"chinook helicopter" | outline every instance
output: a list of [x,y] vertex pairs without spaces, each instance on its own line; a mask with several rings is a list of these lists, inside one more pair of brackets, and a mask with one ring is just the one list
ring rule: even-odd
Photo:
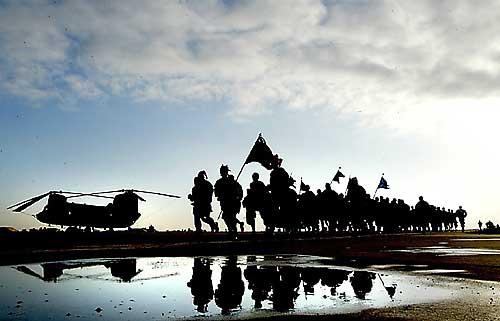
[[[151,194],[175,198],[181,198],[178,196],[169,194],[139,190],[132,189],[124,190],[126,189],[119,190],[89,193],[84,193],[61,191],[50,191],[46,193],[18,203],[6,208],[11,209],[15,212],[21,212],[41,200],[48,196],[48,203],[41,212],[35,215],[36,219],[42,223],[66,226],[101,228],[125,228],[129,227],[135,223],[141,215],[138,211],[138,200],[144,201],[146,200],[136,193],[142,193]],[[112,199],[112,203],[104,206],[68,202],[68,198],[89,197]],[[117,194],[113,197],[109,194]]]

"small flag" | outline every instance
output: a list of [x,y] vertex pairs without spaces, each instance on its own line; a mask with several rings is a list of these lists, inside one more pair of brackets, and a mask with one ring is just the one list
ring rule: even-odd
[[277,164],[277,160],[275,155],[274,155],[264,139],[260,133],[245,162],[247,164],[253,162],[257,162],[267,169],[271,170],[275,168]]
[[308,185],[304,184],[305,183],[301,181],[300,186],[300,190],[303,191],[307,191],[307,186]]
[[342,178],[346,176],[340,171],[341,167],[340,166],[332,181],[334,181],[338,183],[340,183],[340,178]]
[[387,182],[383,176],[382,176],[379,183],[377,188],[380,189],[389,189],[388,183]]

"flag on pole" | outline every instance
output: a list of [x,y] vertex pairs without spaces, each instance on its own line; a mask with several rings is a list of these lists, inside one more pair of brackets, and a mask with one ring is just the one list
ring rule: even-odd
[[340,178],[342,178],[346,176],[340,171],[341,167],[340,166],[334,177],[332,181],[334,181],[338,183],[340,183]]
[[377,189],[389,189],[389,186],[387,182],[383,176],[382,176],[378,185]]
[[300,185],[300,191],[307,191],[307,185],[303,183],[302,179]]
[[277,164],[277,157],[274,155],[264,139],[260,133],[246,160],[245,163],[246,164],[253,162],[257,162],[267,169],[271,170],[275,168]]

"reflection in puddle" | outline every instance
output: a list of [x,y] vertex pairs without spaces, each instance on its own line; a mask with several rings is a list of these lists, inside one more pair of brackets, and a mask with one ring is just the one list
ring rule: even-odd
[[440,246],[432,246],[428,247],[416,248],[411,248],[399,250],[391,250],[388,252],[398,252],[420,254],[436,254],[439,256],[462,256],[485,255],[500,255],[500,250],[495,249],[463,248],[452,248]]
[[44,263],[40,264],[43,270],[43,274],[38,273],[26,266],[20,266],[14,267],[19,271],[47,282],[57,282],[59,278],[63,275],[64,270],[70,270],[79,268],[99,266],[101,265],[109,269],[112,276],[117,278],[124,282],[129,282],[142,271],[136,269],[136,259],[118,259],[116,260],[103,260],[95,261],[73,262],[66,262]]
[[27,265],[13,268],[0,266],[0,319],[5,318],[19,320],[85,318],[90,319],[102,317],[107,320],[134,319],[184,318],[197,316],[218,317],[227,315],[243,317],[287,312],[292,313],[342,313],[359,311],[364,309],[433,301],[449,297],[450,290],[437,286],[423,277],[398,273],[384,274],[363,270],[349,270],[324,263],[325,257],[291,256],[258,256],[150,258],[70,261]]

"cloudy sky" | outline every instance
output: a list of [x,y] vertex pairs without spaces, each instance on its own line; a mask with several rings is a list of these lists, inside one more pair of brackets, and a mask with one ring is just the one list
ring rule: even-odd
[[[10,213],[5,206],[52,189],[90,191],[132,187],[179,194],[183,200],[150,197],[141,206],[142,217],[135,226],[155,225],[158,229],[188,228],[192,223],[191,207],[185,196],[189,193],[193,176],[203,168],[214,182],[221,163],[227,163],[236,173],[260,131],[274,151],[284,158],[284,168],[316,189],[331,179],[339,165],[346,175],[357,176],[369,193],[373,192],[383,171],[391,187],[384,196],[403,198],[412,206],[421,194],[432,204],[454,208],[463,205],[469,212],[469,227],[475,227],[478,219],[500,221],[497,182],[500,178],[500,151],[496,144],[500,134],[500,2],[492,1],[50,1],[0,1],[0,224],[24,228],[38,225],[32,217]],[[266,172],[255,164],[246,167],[240,183],[246,186],[253,171],[259,171],[266,180]],[[345,182],[333,188],[343,192]]]

